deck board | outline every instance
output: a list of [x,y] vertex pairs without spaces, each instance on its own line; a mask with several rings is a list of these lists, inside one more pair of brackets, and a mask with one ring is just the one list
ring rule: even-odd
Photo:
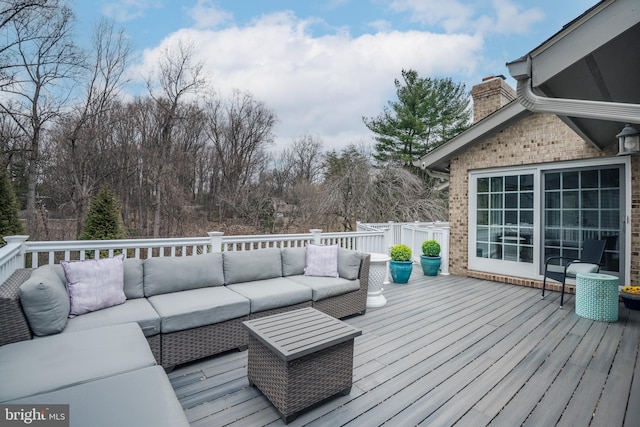
[[[417,268],[407,285],[386,285],[384,292],[388,302],[384,307],[369,309],[365,315],[345,319],[347,323],[361,329],[364,335],[355,338],[353,387],[349,396],[338,396],[303,412],[289,426],[390,425],[457,425],[462,426],[577,425],[637,426],[640,419],[640,360],[638,355],[640,339],[640,312],[629,311],[621,303],[619,321],[614,323],[597,322],[574,315],[574,296],[566,296],[564,309],[558,308],[559,293],[551,292],[541,301],[539,290],[456,276],[425,277]],[[249,386],[246,376],[246,351],[233,351],[176,368],[169,377],[192,426],[283,426],[276,410],[258,390]]]

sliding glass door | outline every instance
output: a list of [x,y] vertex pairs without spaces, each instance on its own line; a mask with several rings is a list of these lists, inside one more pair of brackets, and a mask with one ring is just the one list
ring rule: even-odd
[[602,239],[608,241],[601,271],[618,275],[624,271],[624,256],[621,256],[621,248],[624,248],[624,170],[622,166],[602,166],[583,169],[556,170],[543,172],[543,250],[542,259],[552,256],[560,256],[579,259],[582,245],[585,239]]

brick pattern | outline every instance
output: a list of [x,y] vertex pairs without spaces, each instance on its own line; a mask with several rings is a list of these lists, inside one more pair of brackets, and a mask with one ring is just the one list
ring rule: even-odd
[[[459,156],[450,161],[449,207],[450,235],[450,273],[455,274],[541,288],[541,282],[513,277],[482,273],[468,270],[468,174],[470,170],[518,165],[525,165],[600,157],[608,157],[617,154],[617,145],[614,144],[602,152],[583,140],[555,115],[535,113],[525,117],[471,147]],[[640,158],[632,158],[632,235],[631,282],[637,284],[640,274]]]
[[516,99],[516,93],[513,88],[506,83],[502,78],[496,77],[473,87],[471,93],[473,100],[473,116],[474,122],[478,122],[492,113],[496,111],[510,102]]

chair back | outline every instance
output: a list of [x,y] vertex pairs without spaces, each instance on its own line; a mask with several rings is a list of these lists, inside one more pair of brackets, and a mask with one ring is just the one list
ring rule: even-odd
[[604,253],[606,244],[606,240],[585,239],[582,250],[580,261],[584,263],[596,264],[600,264]]

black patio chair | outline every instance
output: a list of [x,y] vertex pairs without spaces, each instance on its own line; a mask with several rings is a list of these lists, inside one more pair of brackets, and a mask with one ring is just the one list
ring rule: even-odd
[[[602,258],[605,250],[606,240],[586,239],[583,244],[581,255],[579,260],[560,256],[551,256],[545,259],[545,267],[542,291],[542,299],[545,295],[546,281],[548,277],[556,281],[562,283],[562,288],[560,306],[562,309],[565,290],[565,282],[567,277],[571,278],[575,278],[578,273],[599,272]],[[560,260],[561,264],[567,261],[562,271],[549,270],[550,261]]]

